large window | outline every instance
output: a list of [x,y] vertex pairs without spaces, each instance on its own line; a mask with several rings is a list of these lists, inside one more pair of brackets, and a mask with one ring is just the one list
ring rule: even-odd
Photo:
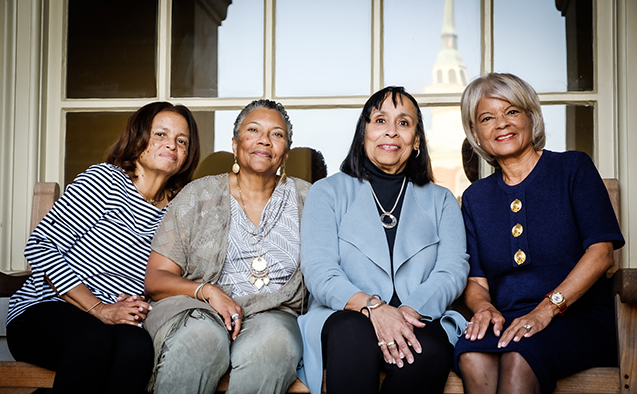
[[[451,189],[458,197],[469,183],[462,165],[461,145],[464,139],[459,110],[460,95],[468,82],[485,71],[511,72],[529,81],[541,95],[550,150],[581,149],[594,156],[597,92],[595,87],[593,63],[593,0],[573,1],[537,0],[323,0],[68,0],[65,7],[51,2],[51,20],[60,27],[59,17],[67,18],[63,37],[58,44],[62,58],[59,63],[51,62],[51,74],[60,73],[59,95],[51,94],[49,129],[60,124],[61,181],[66,184],[89,165],[102,161],[105,150],[124,127],[127,115],[148,101],[165,100],[186,104],[195,114],[202,134],[203,158],[217,150],[230,151],[233,120],[239,109],[255,98],[268,97],[284,103],[294,125],[293,147],[309,146],[324,154],[329,174],[337,172],[349,146],[360,109],[371,93],[387,85],[402,85],[418,99],[422,109],[437,182]],[[48,155],[46,160],[55,160],[56,155]],[[105,18],[115,23],[103,24]]]

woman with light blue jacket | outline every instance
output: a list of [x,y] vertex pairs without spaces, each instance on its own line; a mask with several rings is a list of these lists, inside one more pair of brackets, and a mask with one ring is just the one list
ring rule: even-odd
[[464,226],[458,203],[450,191],[434,184],[421,113],[415,99],[401,87],[388,87],[374,94],[364,106],[349,153],[341,167],[342,172],[316,183],[307,195],[301,230],[301,267],[310,295],[308,313],[298,318],[304,342],[304,359],[298,374],[313,393],[320,393],[324,367],[328,393],[378,393],[380,371],[387,373],[381,388],[381,393],[442,392],[452,363],[453,346],[467,323],[460,314],[450,309],[450,305],[464,290],[469,269]]

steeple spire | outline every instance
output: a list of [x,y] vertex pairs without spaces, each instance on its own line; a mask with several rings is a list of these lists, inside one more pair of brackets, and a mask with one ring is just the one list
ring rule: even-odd
[[433,86],[439,85],[454,86],[461,92],[467,83],[466,68],[463,62],[462,57],[457,47],[457,33],[455,28],[454,15],[454,0],[445,0],[441,38],[442,43],[440,52],[438,54],[436,62],[433,67]]
[[[443,24],[441,33],[443,40],[443,48],[450,48],[457,49],[457,34],[455,29],[454,16],[454,5],[453,0],[447,0],[445,3],[443,18]],[[445,40],[445,38],[451,38],[451,40]]]

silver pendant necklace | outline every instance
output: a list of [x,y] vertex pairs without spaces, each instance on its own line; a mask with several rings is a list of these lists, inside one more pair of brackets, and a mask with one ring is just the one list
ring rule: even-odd
[[372,192],[374,198],[379,207],[383,212],[380,216],[381,223],[385,228],[390,229],[394,228],[397,224],[397,218],[392,214],[395,209],[402,194],[404,187],[406,183],[406,176],[403,180],[401,188],[394,205],[391,211],[386,211],[383,207],[378,199],[370,182],[369,185]]
[[[266,217],[264,227],[263,236],[260,249],[257,249],[258,245],[256,238],[256,234],[249,231],[254,241],[257,253],[257,257],[253,259],[251,263],[248,267],[250,272],[249,282],[259,290],[264,286],[268,286],[270,281],[269,276],[268,278],[269,270],[268,263],[262,256],[263,249],[269,216],[269,212],[271,205],[270,201],[266,213]],[[237,184],[242,207],[247,220],[250,220],[245,205],[242,195],[242,193],[239,182],[239,177],[237,174]]]

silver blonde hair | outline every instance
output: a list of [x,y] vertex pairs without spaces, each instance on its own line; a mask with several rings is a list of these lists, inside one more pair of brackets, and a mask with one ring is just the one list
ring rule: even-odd
[[474,80],[467,86],[462,95],[461,102],[461,114],[463,126],[467,139],[476,153],[477,153],[490,164],[495,167],[499,167],[494,157],[489,154],[479,146],[472,128],[477,123],[477,108],[480,101],[483,97],[494,98],[506,101],[526,112],[531,117],[533,132],[533,146],[536,151],[544,148],[546,140],[544,124],[539,97],[533,88],[526,82],[513,74],[503,73],[490,73]]

